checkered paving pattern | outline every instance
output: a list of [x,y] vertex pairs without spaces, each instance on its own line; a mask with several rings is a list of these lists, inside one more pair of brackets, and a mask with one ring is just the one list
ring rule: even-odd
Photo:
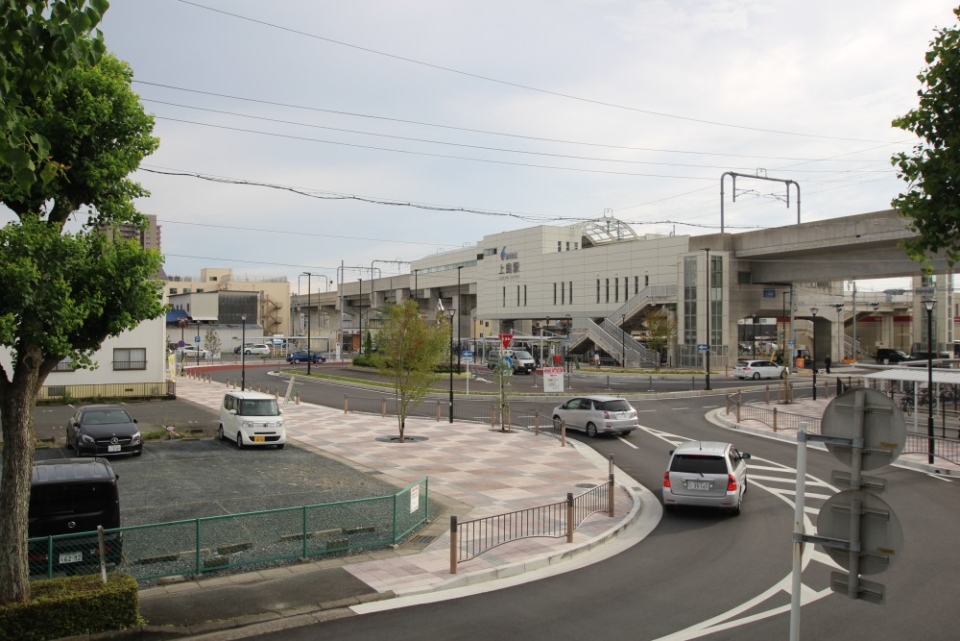
[[[470,506],[469,512],[456,514],[461,522],[468,520],[564,501],[567,493],[582,494],[588,485],[599,485],[607,481],[607,467],[599,468],[570,446],[563,448],[555,437],[519,430],[506,433],[482,424],[407,418],[405,436],[427,437],[425,441],[402,443],[377,441],[378,437],[396,437],[399,431],[396,417],[351,413],[315,405],[290,403],[282,405],[288,440],[341,458],[359,468],[384,473],[406,485],[427,477],[430,490]],[[346,569],[378,591],[391,590],[398,594],[429,590],[452,578],[449,571],[449,528],[418,554],[395,555],[347,564]],[[633,498],[621,487],[615,493],[615,518],[595,513],[576,531],[572,545],[563,538],[532,538],[507,543],[459,566],[458,574],[487,570],[581,547],[618,527],[633,507]],[[187,376],[177,379],[177,396],[217,411],[228,386]]]

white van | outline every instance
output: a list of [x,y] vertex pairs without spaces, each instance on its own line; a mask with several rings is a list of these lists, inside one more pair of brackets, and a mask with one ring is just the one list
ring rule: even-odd
[[238,448],[250,445],[275,445],[279,450],[284,447],[286,436],[280,409],[274,396],[258,392],[240,391],[226,392],[221,406],[218,436],[220,440],[234,440]]
[[522,350],[514,350],[510,349],[501,351],[497,348],[488,352],[487,359],[487,365],[489,369],[494,369],[502,358],[509,358],[512,363],[514,372],[530,374],[536,370],[536,362],[530,353]]

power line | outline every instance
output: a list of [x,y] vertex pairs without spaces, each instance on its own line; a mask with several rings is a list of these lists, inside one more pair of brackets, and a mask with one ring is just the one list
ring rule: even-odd
[[[754,155],[639,147],[550,138],[447,125],[337,110],[279,102],[188,88],[136,79],[134,83],[155,87],[258,104],[308,111],[406,124],[488,135],[544,142],[622,150],[660,153],[708,156],[762,160],[775,160],[805,162],[818,162],[825,159]],[[913,142],[910,139],[893,143],[888,143],[870,149]],[[838,162],[866,162],[858,159],[842,159]],[[144,99],[144,101],[175,105],[177,103],[166,103],[156,100]],[[855,151],[844,155],[851,155],[863,152]],[[188,108],[201,108],[182,105],[176,105]]]
[[381,51],[329,38],[230,12],[210,7],[186,0],[177,0],[181,3],[237,19],[317,40],[409,63],[494,83],[585,103],[654,116],[729,128],[782,135],[833,140],[878,143],[886,143],[890,141],[831,136],[769,129],[719,122],[638,108],[563,93],[514,82],[498,79]]
[[[451,142],[372,132],[305,123],[263,116],[258,116],[218,109],[194,106],[151,99],[143,99],[144,102],[164,105],[279,124],[385,138],[406,141],[505,153],[597,162],[675,167],[699,169],[712,169],[732,171],[750,171],[753,167],[733,167],[726,165],[705,165],[686,163],[676,163],[605,158],[554,153],[529,151]],[[838,173],[835,169],[793,169],[794,172],[805,173]],[[270,136],[281,136],[283,135],[270,132],[255,132]],[[843,170],[839,173],[854,173],[862,170]],[[872,160],[861,160],[856,162],[877,162]],[[815,161],[805,161],[799,164],[808,164]]]

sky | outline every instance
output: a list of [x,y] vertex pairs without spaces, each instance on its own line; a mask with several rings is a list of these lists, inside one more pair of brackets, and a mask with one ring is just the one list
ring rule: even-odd
[[[288,278],[297,292],[299,274],[307,270],[337,280],[341,263],[345,280],[357,280],[374,262],[384,275],[409,272],[409,260],[475,243],[485,235],[542,224],[564,225],[609,215],[631,223],[638,233],[696,235],[720,231],[720,177],[727,171],[793,181],[800,185],[802,222],[883,210],[905,187],[889,161],[892,154],[910,149],[916,140],[890,123],[917,105],[918,75],[936,28],[954,25],[955,0],[632,0],[488,0],[484,2],[279,0],[113,0],[101,26],[108,49],[133,67],[135,89],[154,118],[160,149],[144,161],[135,178],[152,193],[137,208],[159,218],[167,274],[198,277],[201,267],[232,267],[237,279]],[[726,183],[725,227],[731,233],[792,224],[797,218],[796,193],[778,182],[738,179],[735,203]],[[324,278],[313,278],[314,290],[325,288]]]

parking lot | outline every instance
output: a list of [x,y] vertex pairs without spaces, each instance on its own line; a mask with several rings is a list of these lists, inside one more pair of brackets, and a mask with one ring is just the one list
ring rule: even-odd
[[[137,419],[142,431],[160,430],[165,425],[176,425],[178,432],[190,436],[181,440],[147,441],[142,457],[114,457],[109,460],[119,476],[122,526],[149,524],[217,515],[340,501],[393,494],[398,487],[320,453],[290,443],[283,451],[272,448],[238,450],[232,443],[215,440],[217,413],[184,400],[127,402],[124,407]],[[64,427],[75,409],[69,406],[42,406],[38,408],[35,428],[39,439],[58,438],[58,447],[38,448],[36,460],[71,457],[75,454],[63,445]]]

